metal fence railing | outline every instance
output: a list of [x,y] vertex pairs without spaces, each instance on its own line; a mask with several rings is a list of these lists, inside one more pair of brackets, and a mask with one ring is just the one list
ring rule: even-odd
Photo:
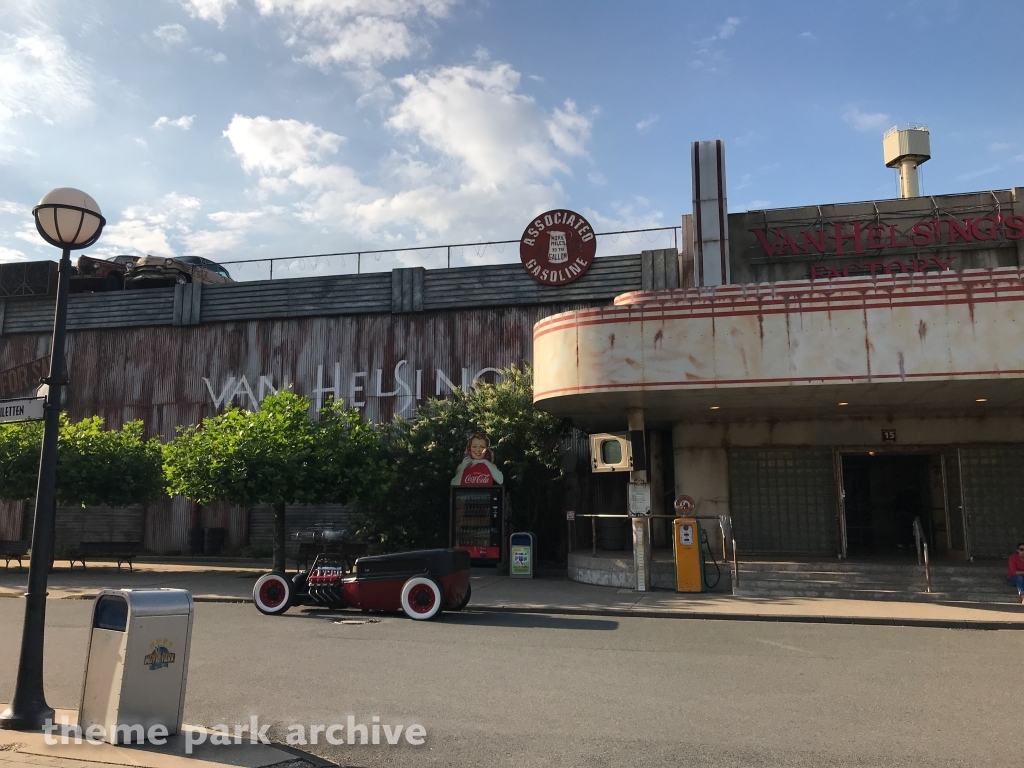
[[[237,281],[277,279],[315,274],[363,274],[369,272],[389,271],[395,266],[409,266],[412,258],[431,268],[449,268],[461,266],[469,266],[481,263],[514,263],[518,258],[518,249],[513,247],[520,240],[503,240],[423,246],[398,247],[250,259],[237,259],[218,262],[230,270]],[[668,226],[595,233],[598,240],[598,256],[614,255],[636,252],[634,245],[678,248],[681,234],[680,226]],[[630,247],[615,247],[628,243]]]

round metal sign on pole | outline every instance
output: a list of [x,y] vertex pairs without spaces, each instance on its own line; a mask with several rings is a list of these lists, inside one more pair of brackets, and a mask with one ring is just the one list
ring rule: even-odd
[[681,495],[674,500],[674,508],[677,515],[684,516],[691,514],[695,508],[695,503],[691,496]]
[[588,221],[580,214],[564,209],[556,209],[539,215],[526,228],[520,242],[520,255],[524,268],[534,280],[544,284],[556,286],[568,284],[582,276],[590,267],[596,256],[596,236]]

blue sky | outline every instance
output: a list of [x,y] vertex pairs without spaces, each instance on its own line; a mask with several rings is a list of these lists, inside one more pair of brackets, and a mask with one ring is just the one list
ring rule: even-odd
[[[689,142],[699,139],[725,139],[730,210],[885,198],[896,195],[895,172],[882,166],[881,134],[894,124],[927,123],[934,157],[922,169],[925,194],[1024,187],[1024,108],[1019,80],[1023,4],[1016,2],[591,2],[546,0],[104,0],[82,3],[0,0],[0,259],[52,258],[31,225],[30,207],[53,186],[77,186],[96,197],[109,221],[95,253],[201,254],[220,261],[311,253],[518,238],[531,216],[555,206],[586,213],[598,231],[675,225],[690,206]],[[443,251],[368,257],[363,269],[444,265]],[[604,238],[601,254],[670,245],[665,236]],[[453,265],[515,260],[516,248],[455,251]],[[354,260],[293,263],[293,271],[355,271]],[[259,277],[261,268],[234,269],[240,278]]]

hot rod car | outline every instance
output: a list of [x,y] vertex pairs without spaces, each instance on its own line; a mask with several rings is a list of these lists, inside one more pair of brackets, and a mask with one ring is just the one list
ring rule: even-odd
[[328,554],[319,554],[308,569],[291,577],[279,572],[266,573],[254,585],[253,601],[259,611],[268,615],[281,615],[292,605],[312,605],[335,609],[352,608],[368,611],[402,611],[411,618],[419,620],[431,619],[444,610],[462,610],[471,598],[469,553],[463,550],[447,549],[433,549],[357,558],[350,574]]

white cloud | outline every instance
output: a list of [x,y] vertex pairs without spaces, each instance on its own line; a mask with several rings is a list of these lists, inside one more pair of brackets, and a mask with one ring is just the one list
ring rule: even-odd
[[206,230],[184,235],[182,239],[186,247],[186,253],[194,255],[208,255],[237,248],[244,240],[244,232],[237,230]]
[[343,228],[402,245],[444,234],[470,239],[507,234],[509,221],[517,223],[565,198],[557,176],[571,173],[570,160],[586,156],[593,118],[581,112],[571,100],[548,112],[528,96],[518,92],[520,74],[505,63],[486,67],[468,66],[450,67],[400,78],[395,82],[405,94],[391,112],[387,126],[410,142],[401,150],[393,150],[381,165],[380,178],[387,188],[364,182],[354,169],[334,159],[345,139],[311,123],[236,115],[224,133],[245,170],[259,177],[260,195],[297,194],[293,208],[302,220],[331,228]]
[[861,111],[856,107],[852,105],[847,105],[844,110],[843,115],[843,119],[854,127],[856,130],[866,132],[878,130],[887,125],[891,122],[889,115],[884,113],[866,113]]
[[152,127],[157,129],[161,129],[168,126],[175,127],[186,131],[190,129],[194,121],[195,115],[183,116],[173,120],[165,116],[159,117],[154,123]]
[[716,39],[723,40],[733,36],[741,21],[738,17],[728,17],[720,27]]
[[264,116],[253,118],[235,115],[223,134],[229,141],[241,161],[244,170],[265,175],[284,175],[309,168],[328,154],[336,153],[345,138],[311,124],[289,119],[273,120]]
[[0,213],[5,214],[10,214],[20,216],[27,216],[31,215],[31,208],[26,205],[12,201],[0,200]]
[[23,252],[13,249],[1,246],[0,247],[0,262],[24,261],[28,259]]
[[175,252],[168,239],[174,236],[186,236],[191,234],[191,226],[201,207],[201,200],[172,192],[162,197],[155,205],[139,205],[126,208],[118,222],[105,228],[100,243],[102,253],[129,253],[174,256]]
[[188,37],[188,33],[184,26],[175,23],[158,26],[153,32],[153,35],[164,42],[167,45],[175,45],[183,43]]
[[641,133],[645,133],[660,119],[659,115],[655,114],[641,121],[636,124],[636,130]]
[[496,64],[489,69],[467,66],[445,68],[428,73],[403,77],[396,81],[407,93],[394,110],[388,124],[397,131],[413,135],[426,145],[460,166],[466,179],[481,187],[550,177],[557,172],[570,172],[561,154],[580,155],[589,136],[591,120],[579,114],[571,100],[547,117],[533,99],[517,92],[520,74],[506,64]]
[[261,15],[282,17],[287,23],[286,42],[304,52],[302,60],[322,68],[334,64],[341,64],[376,67],[387,61],[406,58],[426,46],[426,41],[411,28],[421,18],[444,18],[456,0],[254,0]]
[[226,20],[227,11],[237,6],[236,0],[181,0],[182,4],[191,17],[214,22],[219,26],[223,26]]
[[1013,145],[1009,143],[1003,142],[991,142],[988,146],[989,151],[997,153],[1005,151],[1011,149]]
[[728,60],[722,49],[721,42],[734,36],[737,28],[741,23],[741,19],[734,17],[729,17],[720,25],[716,33],[697,42],[694,53],[694,57],[690,63],[691,68],[714,72],[721,67],[727,64]]
[[810,41],[817,39],[813,33],[809,31],[805,31],[800,34],[799,38]]
[[1016,156],[1012,158],[1014,161],[1019,162],[1024,162],[1024,153],[1021,154]]
[[0,32],[0,131],[12,120],[25,115],[33,115],[49,123],[81,118],[92,106],[91,85],[84,68],[69,49],[63,37],[45,28],[40,28],[17,35]]

